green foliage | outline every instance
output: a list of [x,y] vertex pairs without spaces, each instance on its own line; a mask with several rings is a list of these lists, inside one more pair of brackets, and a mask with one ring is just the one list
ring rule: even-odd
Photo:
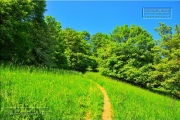
[[71,62],[70,63],[71,69],[79,71],[84,72],[86,71],[86,67],[87,69],[89,65],[88,57],[85,55],[81,53],[73,53],[71,54],[70,55],[70,60]]
[[179,28],[176,24],[175,31],[177,32],[173,35],[172,36],[171,27],[168,26],[162,23],[160,23],[160,27],[158,28],[156,28],[162,37],[161,41],[160,46],[153,49],[155,58],[154,65],[153,64],[154,71],[151,71],[149,76],[150,80],[150,83],[148,84],[153,90],[153,88],[157,88],[161,91],[163,91],[172,95],[176,97],[180,98],[180,78],[179,80],[180,62],[180,39]]
[[142,27],[134,25],[130,26],[127,25],[115,27],[110,35],[104,34],[99,32],[91,36],[87,31],[76,31],[70,28],[62,29],[61,23],[51,16],[44,17],[46,2],[45,0],[38,1],[34,0],[0,0],[0,17],[1,15],[0,24],[0,62],[10,62],[15,64],[19,64],[40,66],[44,66],[51,68],[70,69],[85,72],[89,68],[94,71],[98,71],[98,66],[103,74],[114,77],[138,85],[142,87],[146,87],[152,90],[158,90],[163,91],[179,98],[180,96],[179,78],[180,64],[180,26],[175,24],[175,34],[172,33],[172,27],[168,26],[164,23],[159,23],[159,27],[155,28],[155,29],[161,37],[161,40],[157,41],[153,40],[152,35],[142,28]]
[[143,86],[146,86],[147,79],[146,79],[148,67],[153,60],[152,54],[151,53],[151,49],[156,44],[153,40],[151,35],[140,27],[133,25],[132,25],[129,29],[127,25],[120,27],[119,26],[115,28],[111,36],[112,41],[116,42],[116,46],[109,49],[112,49],[109,55],[106,59],[106,63],[102,66],[105,68],[103,72],[104,74],[119,78],[126,81]]
[[63,40],[63,35],[64,35],[62,30],[61,28],[61,24],[55,20],[55,18],[51,16],[46,16],[46,18],[47,30],[49,42],[47,43],[51,43],[51,57],[50,55],[51,61],[55,62],[51,65],[54,67],[63,68],[68,68],[68,62],[66,54],[65,56],[65,51],[67,46],[63,45],[65,44],[64,38]]
[[104,46],[108,43],[109,37],[108,35],[101,33],[96,33],[96,34],[92,36],[90,42],[92,46],[93,55],[97,57],[98,55],[98,49],[103,48],[101,47],[106,47]]
[[[176,33],[173,35],[171,31],[172,28],[168,26],[163,23],[160,23],[160,27],[155,29],[159,34],[162,38],[156,45],[152,37],[149,33],[138,26],[133,25],[129,28],[127,25],[121,26],[117,26],[113,31],[108,42],[108,43],[103,42],[103,47],[101,46],[97,47],[97,52],[95,52],[100,61],[99,64],[102,68],[101,72],[105,75],[111,76],[130,83],[140,86],[144,88],[149,88],[149,89],[158,91],[165,94],[169,94],[175,97],[179,98],[180,89],[179,85],[180,57],[180,41],[179,26],[176,24],[175,29]],[[99,37],[100,41],[105,41],[104,37]]]
[[0,35],[1,33],[0,42],[1,51],[0,54],[0,60],[3,61],[8,61],[19,62],[26,61],[28,58],[29,51],[32,47],[32,41],[31,43],[30,38],[31,36],[29,35],[30,25],[28,22],[31,19],[27,16],[31,16],[32,6],[31,2],[29,2],[26,0],[19,2],[16,0],[10,0],[4,1],[4,0],[0,2],[0,17],[1,15],[0,24]]
[[46,26],[44,19],[44,15],[45,9],[46,4],[44,0],[40,1],[35,1],[25,0],[21,1],[15,0],[9,0],[5,1],[1,1],[1,13],[0,13],[2,17],[1,22],[2,24],[0,25],[1,33],[0,41],[1,45],[0,60],[3,61],[7,61],[16,63],[31,64],[39,64],[48,65],[49,59],[49,47],[47,46],[48,40],[46,37],[47,34],[45,30]]
[[70,68],[71,69],[83,72],[85,72],[88,67],[91,66],[92,66],[93,69],[96,69],[97,66],[95,64],[95,59],[92,59],[91,55],[90,46],[88,42],[89,38],[89,33],[85,32],[77,32],[74,30],[70,28],[66,28],[63,32],[64,32],[64,38],[66,43],[67,49],[66,48],[66,53],[69,58],[69,62]]

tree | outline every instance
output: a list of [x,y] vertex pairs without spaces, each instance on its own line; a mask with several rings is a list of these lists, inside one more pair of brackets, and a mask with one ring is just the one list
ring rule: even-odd
[[99,50],[102,46],[103,47],[108,43],[109,37],[108,35],[101,33],[97,33],[91,37],[90,41],[92,48],[93,55],[96,57],[98,57],[98,52],[97,54],[98,48]]
[[173,35],[171,31],[171,27],[164,24],[165,23],[160,23],[160,27],[155,29],[157,30],[157,31],[161,37],[160,45],[155,47],[153,50],[154,51],[154,55],[156,59],[154,61],[154,66],[153,64],[154,71],[150,72],[150,78],[151,80],[149,84],[149,87],[158,89],[160,91],[171,94],[177,97],[180,97],[180,74],[180,61],[179,63],[180,57],[180,39],[179,28],[177,24],[175,27],[175,34]]
[[126,25],[122,26],[117,26],[113,31],[111,35],[111,40],[115,42],[116,43],[116,47],[110,47],[112,48],[110,56],[106,59],[103,68],[104,66],[104,70],[103,72],[104,74],[119,78],[126,81],[145,87],[148,80],[147,78],[149,69],[151,68],[151,63],[153,62],[153,58],[151,49],[154,47],[155,43],[152,37],[152,35],[142,28],[138,26],[132,25],[130,28]]
[[29,15],[30,15],[33,8],[32,7],[31,2],[24,0],[20,2],[16,1],[18,0],[11,1],[13,0],[8,0],[6,1],[0,1],[0,6],[1,4],[0,11],[0,17],[1,15],[0,22],[1,23],[0,26],[1,33],[0,40],[1,49],[0,56],[0,60],[6,61],[21,62],[27,62],[29,52],[33,45],[32,46],[32,41],[30,40],[31,36],[29,33],[30,29],[29,21],[30,21]]
[[48,42],[49,48],[51,45],[51,52],[48,54],[51,54],[51,58],[50,56],[52,62],[52,66],[60,68],[67,68],[68,66],[67,56],[65,54],[66,47],[64,39],[64,35],[62,30],[61,28],[61,24],[55,20],[55,18],[51,16],[46,16],[46,19],[45,19],[47,26],[48,40],[49,38]]
[[90,46],[87,41],[86,38],[87,33],[85,34],[81,32],[77,32],[74,30],[70,28],[66,28],[64,31],[64,37],[67,47],[66,53],[69,59],[70,67],[71,69],[76,70],[83,72],[85,72],[88,67],[89,65],[90,67],[89,57],[87,57],[91,55]]
[[32,0],[32,5],[33,9],[30,16],[29,16],[31,20],[30,23],[31,27],[30,28],[34,31],[31,31],[31,38],[34,44],[34,46],[32,50],[31,51],[31,57],[30,55],[31,60],[31,64],[47,66],[51,66],[52,65],[51,60],[51,56],[50,51],[51,53],[51,48],[49,44],[47,30],[47,26],[44,19],[44,15],[46,4],[45,0],[38,1]]

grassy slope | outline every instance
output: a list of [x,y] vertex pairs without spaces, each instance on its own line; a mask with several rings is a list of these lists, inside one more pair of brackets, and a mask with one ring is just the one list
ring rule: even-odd
[[[17,68],[6,67],[0,66],[0,71],[1,93],[0,95],[1,99],[1,109],[0,114],[2,118],[16,118],[14,119],[22,118],[26,116],[26,118],[33,116],[33,118],[38,117],[40,118],[63,119],[67,120],[72,118],[75,119],[85,118],[86,114],[90,112],[90,117],[93,119],[99,119],[101,118],[103,103],[103,97],[101,92],[95,84],[91,80],[95,81],[105,88],[109,96],[112,105],[113,111],[113,120],[123,119],[154,120],[160,119],[167,120],[180,120],[180,101],[149,92],[133,86],[120,82],[115,81],[103,76],[98,73],[86,73],[85,77],[78,73],[69,71],[51,71],[34,68],[25,68],[21,67]],[[15,116],[9,116],[12,112]]]
[[69,71],[61,71],[56,72],[34,68],[27,68],[19,67],[17,68],[0,66],[0,71],[1,93],[0,95],[1,99],[1,109],[0,114],[2,119],[12,119],[39,118],[43,119],[43,118],[47,119],[51,118],[52,119],[63,119],[65,120],[73,118],[74,120],[86,117],[87,112],[91,113],[90,117],[95,119],[99,119],[101,118],[103,103],[103,98],[102,94],[95,84],[94,84],[88,79],[84,79],[80,73],[73,72]]
[[120,119],[121,120],[149,120],[179,120],[180,118],[180,101],[179,101],[163,96],[144,90],[143,89],[132,86],[131,85],[116,81],[106,77],[102,76],[98,73],[86,73],[86,76],[90,78],[101,85],[106,89],[108,96],[109,94],[110,101],[112,105],[113,111],[113,119],[116,120]]

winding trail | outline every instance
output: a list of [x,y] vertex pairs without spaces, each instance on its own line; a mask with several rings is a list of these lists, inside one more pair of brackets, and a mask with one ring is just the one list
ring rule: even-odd
[[[103,109],[102,118],[101,116],[102,120],[112,120],[112,109],[110,101],[109,103],[109,98],[106,91],[101,85],[97,83],[92,80],[92,82],[96,84],[101,91],[104,97],[104,102]],[[85,116],[85,120],[91,120],[91,119],[90,115],[91,111],[88,111]]]
[[102,120],[112,120],[112,112],[111,103],[109,102],[109,98],[107,94],[105,89],[103,87],[96,83],[99,88],[103,94],[104,98],[104,104],[103,109]]

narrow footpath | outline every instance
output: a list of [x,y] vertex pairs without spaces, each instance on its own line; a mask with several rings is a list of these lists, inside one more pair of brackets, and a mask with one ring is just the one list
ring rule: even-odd
[[97,84],[99,88],[103,94],[104,98],[104,104],[103,109],[102,120],[112,120],[112,112],[111,103],[109,102],[109,98],[107,94],[105,89],[101,86],[98,84]]

